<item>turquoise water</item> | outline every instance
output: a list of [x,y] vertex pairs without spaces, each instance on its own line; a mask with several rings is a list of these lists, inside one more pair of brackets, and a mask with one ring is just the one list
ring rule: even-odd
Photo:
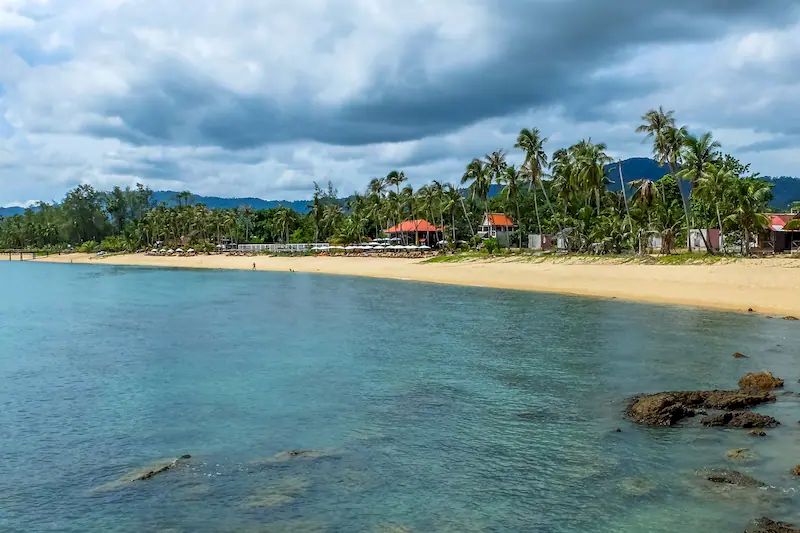
[[[0,529],[27,531],[578,531],[741,531],[749,520],[763,514],[800,523],[800,482],[787,473],[800,459],[800,402],[790,395],[761,410],[785,422],[764,440],[741,432],[695,428],[649,429],[631,425],[621,418],[624,397],[641,391],[732,386],[748,370],[770,369],[787,380],[788,390],[798,390],[800,339],[798,323],[756,316],[529,293],[302,274],[165,270],[100,266],[0,263],[0,429]],[[766,491],[709,488],[694,473],[697,468],[729,465],[772,484]],[[146,481],[114,485],[126,472],[185,452],[194,456],[185,464]],[[759,457],[748,465],[731,465],[725,458],[726,449],[749,446]],[[316,449],[322,457],[265,462],[283,450]],[[750,359],[732,359],[734,350],[752,355]]]

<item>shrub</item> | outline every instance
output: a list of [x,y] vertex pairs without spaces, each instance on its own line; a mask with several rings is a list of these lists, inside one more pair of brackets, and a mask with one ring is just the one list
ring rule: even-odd
[[485,240],[483,244],[485,249],[489,254],[493,254],[499,250],[500,246],[496,238],[490,238]]
[[81,253],[93,253],[97,251],[98,247],[98,243],[93,240],[84,242],[78,246],[76,250]]
[[100,243],[99,248],[104,251],[109,252],[116,252],[125,251],[129,249],[129,244],[125,238],[121,236],[108,236]]

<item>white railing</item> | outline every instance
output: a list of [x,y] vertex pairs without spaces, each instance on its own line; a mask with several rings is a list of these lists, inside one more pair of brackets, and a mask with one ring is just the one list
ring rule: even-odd
[[238,244],[237,249],[244,252],[303,252],[308,251],[312,248],[316,247],[320,247],[324,248],[329,246],[328,243],[296,243],[278,244],[273,243],[269,244]]

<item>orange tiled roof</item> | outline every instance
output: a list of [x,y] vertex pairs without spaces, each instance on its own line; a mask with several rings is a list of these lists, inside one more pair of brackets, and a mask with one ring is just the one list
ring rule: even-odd
[[512,219],[506,215],[501,213],[491,213],[487,215],[488,221],[488,225],[492,226],[501,227],[513,227],[514,223]]
[[437,232],[442,230],[424,219],[418,219],[414,220],[408,220],[387,229],[385,232],[389,234],[396,233],[419,232]]

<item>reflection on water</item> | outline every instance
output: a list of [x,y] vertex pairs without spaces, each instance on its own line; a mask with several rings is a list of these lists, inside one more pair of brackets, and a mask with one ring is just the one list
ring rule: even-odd
[[[5,294],[0,311],[0,465],[0,529],[227,531],[740,531],[750,519],[763,515],[800,523],[799,481],[788,472],[800,459],[800,399],[790,394],[760,409],[785,423],[761,439],[740,430],[641,428],[620,418],[627,395],[656,390],[732,387],[746,371],[770,369],[797,391],[800,328],[794,323],[754,316],[527,293],[297,274],[191,271],[13,263],[0,265]],[[765,490],[710,485],[697,472],[706,468],[734,468],[769,484]],[[185,465],[110,491],[95,490],[158,460],[191,453]],[[725,455],[738,447],[753,453],[744,459]],[[735,350],[751,355],[749,359],[733,359]]]

